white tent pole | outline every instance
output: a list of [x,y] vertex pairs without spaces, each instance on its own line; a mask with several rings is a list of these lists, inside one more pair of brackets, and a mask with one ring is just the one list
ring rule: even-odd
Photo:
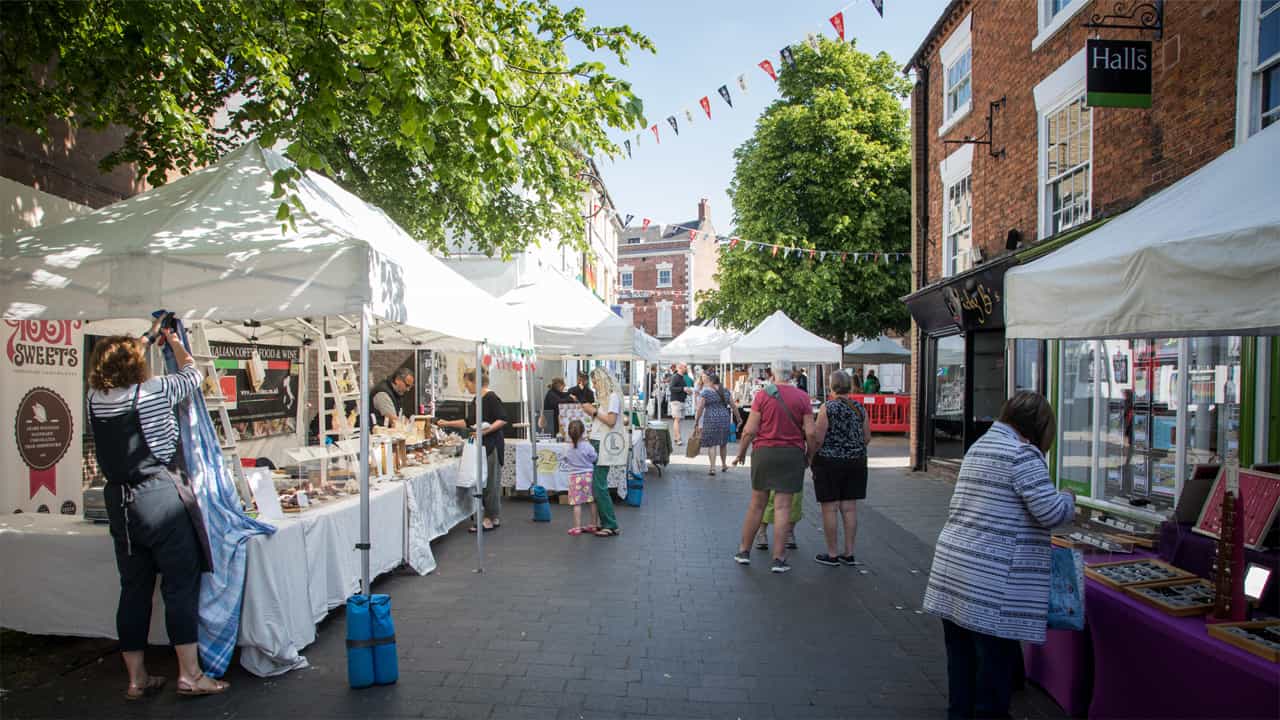
[[533,484],[537,484],[537,440],[536,417],[539,412],[534,409],[536,394],[536,389],[531,386],[533,379],[532,373],[528,369],[528,357],[522,361],[521,375],[522,394],[527,395],[526,406],[526,416],[529,429],[528,434],[531,450],[531,459],[533,468]]
[[[477,444],[477,458],[476,477],[483,477],[487,466],[487,454],[483,446],[483,439],[481,435],[481,427],[483,420],[482,404],[483,380],[484,369],[483,362],[484,342],[476,343],[475,362],[475,433],[474,440]],[[484,483],[477,483],[473,496],[477,545],[476,572],[483,573],[483,512],[482,499],[484,491]],[[485,477],[485,482],[492,482],[496,479]]]
[[371,594],[370,561],[370,482],[369,474],[371,423],[370,418],[369,375],[370,363],[369,340],[370,312],[367,304],[362,306],[360,326],[360,369],[359,384],[360,392],[359,405],[361,413],[360,430],[360,464],[359,473],[360,495],[360,539],[362,590],[366,595]]
[[[325,352],[325,356],[317,369],[317,375],[319,382],[319,435],[318,440],[322,457],[320,465],[320,473],[321,487],[327,487],[330,458],[328,452],[328,448],[325,441],[327,437],[327,421],[325,403],[326,373],[324,368],[328,367],[329,358],[327,356],[327,316],[321,322],[321,334],[317,348],[317,355],[321,352]],[[345,419],[345,403],[340,411]],[[328,388],[332,392],[337,393],[337,388]],[[339,407],[336,398],[334,407]],[[304,377],[309,378],[309,373]]]

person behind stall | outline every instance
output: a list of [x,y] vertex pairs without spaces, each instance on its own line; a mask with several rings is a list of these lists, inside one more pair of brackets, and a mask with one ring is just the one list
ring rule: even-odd
[[558,414],[560,404],[574,402],[573,398],[566,390],[565,381],[561,378],[557,377],[552,380],[544,397],[543,406],[543,411],[538,420],[538,427],[542,432],[552,435],[559,435]]
[[678,446],[683,444],[680,425],[684,412],[684,405],[687,399],[687,391],[683,366],[677,366],[670,376],[668,388],[668,404],[672,422],[672,438],[674,445]]
[[879,380],[876,375],[874,370],[868,370],[865,381],[863,382],[862,389],[865,394],[876,394],[880,392],[881,385]]
[[[857,565],[854,553],[857,526],[856,502],[866,497],[868,475],[867,450],[870,435],[865,407],[851,397],[852,387],[851,376],[843,371],[836,371],[829,376],[828,383],[832,397],[820,407],[815,423],[815,435],[810,457],[815,495],[822,512],[823,529],[827,552],[816,556],[815,561],[826,566]],[[844,532],[844,553],[838,551],[838,533],[842,519]]]
[[[584,412],[593,418],[590,436],[591,447],[598,453],[600,444],[610,432],[620,427],[623,421],[621,411],[621,396],[616,383],[609,371],[601,366],[592,370],[591,379],[596,395],[602,399],[602,404],[584,403],[582,407]],[[600,537],[612,537],[620,534],[608,483],[609,467],[599,464],[598,458],[593,471],[593,493],[600,526],[594,534]]]
[[710,464],[709,474],[715,476],[716,456],[718,450],[722,473],[728,470],[726,459],[730,422],[740,422],[739,413],[729,393],[722,388],[717,373],[704,373],[694,425],[699,430],[701,446],[706,449]]
[[375,426],[396,425],[402,412],[402,400],[404,395],[414,387],[414,377],[411,370],[406,367],[400,367],[392,375],[381,382],[371,391],[371,412]]
[[1004,403],[998,421],[972,445],[962,461],[949,509],[949,517],[939,536],[924,598],[924,610],[942,619],[947,660],[949,695],[948,717],[1008,718],[1014,673],[1023,661],[1021,642],[1045,643],[1050,585],[1051,529],[1074,519],[1074,494],[1054,488],[1044,454],[1054,442],[1056,427],[1053,408],[1041,394],[1022,390]]
[[864,384],[863,374],[862,374],[861,370],[853,370],[851,381],[851,386],[854,392],[861,392]]
[[[598,512],[594,503],[593,482],[593,474],[598,457],[595,447],[589,442],[581,441],[586,429],[580,420],[575,419],[569,423],[568,431],[571,447],[563,454],[562,465],[568,473],[568,494],[570,504],[573,508],[573,525],[567,533],[572,536],[598,532],[600,523]],[[593,523],[587,527],[582,525],[582,508],[583,504],[591,504],[592,508]]]
[[581,371],[577,373],[577,382],[575,386],[569,388],[568,393],[572,398],[574,402],[583,403],[595,403],[595,394],[589,386],[589,375],[585,372]]
[[[481,407],[483,427],[479,430],[486,456],[486,470],[483,497],[484,518],[481,527],[487,532],[501,527],[501,492],[500,467],[504,463],[505,445],[504,430],[508,423],[502,400],[489,386],[489,372],[485,368],[481,373]],[[463,419],[438,421],[440,427],[464,429],[474,425],[474,403],[467,403],[467,414],[471,421]],[[476,393],[476,370],[469,370],[464,373],[464,384],[468,393]],[[474,525],[469,531],[476,532]]]
[[[158,321],[142,340],[127,336],[112,336],[97,340],[90,354],[87,405],[97,461],[106,480],[104,494],[120,583],[116,621],[119,644],[128,675],[125,699],[136,700],[156,694],[167,683],[164,677],[150,675],[143,660],[148,639],[157,572],[160,576],[167,634],[178,660],[177,694],[207,695],[225,692],[230,684],[207,677],[199,665],[197,635],[201,573],[210,570],[208,541],[195,497],[177,473],[179,433],[175,407],[199,389],[203,377],[177,335],[169,329],[158,329]],[[179,373],[148,378],[145,346],[158,340],[170,347],[180,368]]]
[[804,368],[800,368],[795,371],[795,379],[794,383],[797,388],[807,393],[808,391],[808,380],[806,372]]

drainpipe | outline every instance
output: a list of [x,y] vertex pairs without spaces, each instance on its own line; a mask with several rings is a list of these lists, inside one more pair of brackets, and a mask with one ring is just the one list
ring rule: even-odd
[[[927,270],[929,216],[929,93],[929,68],[927,63],[916,64],[917,81],[912,96],[912,180],[913,246],[917,251],[915,273],[917,279],[913,291],[928,285]],[[917,360],[915,370],[918,380],[918,397],[913,399],[917,433],[917,439],[913,469],[919,471],[927,469],[926,456],[926,429],[928,413],[927,405],[929,397],[928,383],[930,379],[926,376],[927,356],[927,339],[917,326],[915,354]]]

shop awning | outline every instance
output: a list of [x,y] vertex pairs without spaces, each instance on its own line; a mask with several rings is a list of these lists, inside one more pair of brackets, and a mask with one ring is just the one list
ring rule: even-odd
[[1195,336],[1273,332],[1280,328],[1280,158],[1280,126],[1273,126],[1081,239],[1042,258],[1010,270],[1005,277],[1005,324],[1008,337],[1041,338],[1079,338]]
[[851,343],[844,348],[844,362],[852,364],[905,364],[910,362],[911,352],[899,343],[886,336],[882,335],[874,339],[860,339]]
[[721,351],[720,358],[721,362],[742,363],[770,363],[775,361],[801,363],[828,363],[837,364],[841,362],[841,346],[811,333],[796,323],[780,309],[767,318],[754,329]]

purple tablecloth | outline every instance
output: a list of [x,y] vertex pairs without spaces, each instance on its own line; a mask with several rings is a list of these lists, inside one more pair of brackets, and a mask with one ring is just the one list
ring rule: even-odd
[[[1179,524],[1173,521],[1162,524],[1159,546],[1159,556],[1179,567],[1202,577],[1210,577],[1216,548],[1216,540],[1193,532],[1191,524]],[[1245,548],[1245,562],[1261,564],[1272,569],[1272,576],[1258,609],[1268,614],[1280,616],[1280,550],[1260,551]]]
[[1024,643],[1023,648],[1026,678],[1043,688],[1071,717],[1083,717],[1087,714],[1092,694],[1092,670],[1093,666],[1092,649],[1089,633],[1049,629],[1044,645]]
[[1093,693],[1088,716],[1094,718],[1280,718],[1280,664],[1276,664],[1208,636],[1203,618],[1175,618],[1090,579],[1086,581],[1086,603],[1087,627],[1094,649]]

